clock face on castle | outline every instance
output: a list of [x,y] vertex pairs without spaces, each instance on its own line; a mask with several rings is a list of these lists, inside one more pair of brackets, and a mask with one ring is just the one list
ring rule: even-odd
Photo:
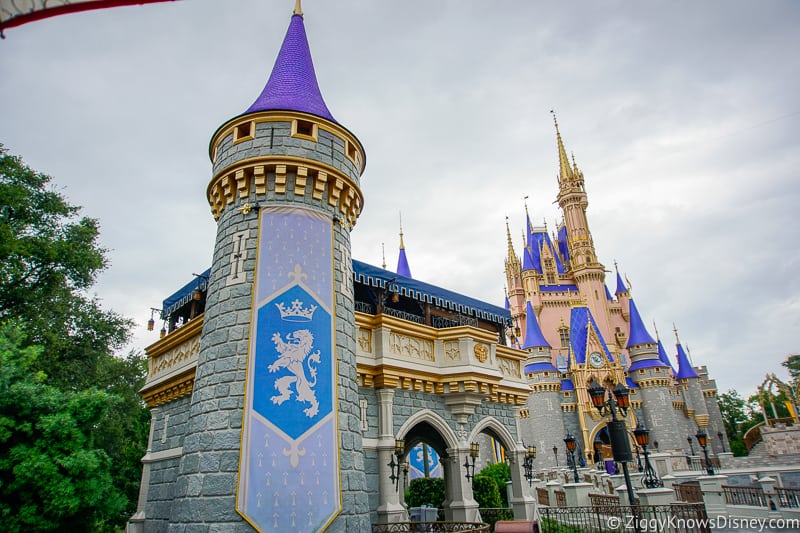
[[602,367],[605,363],[604,358],[602,354],[598,352],[592,352],[589,356],[589,361],[590,365],[596,368]]

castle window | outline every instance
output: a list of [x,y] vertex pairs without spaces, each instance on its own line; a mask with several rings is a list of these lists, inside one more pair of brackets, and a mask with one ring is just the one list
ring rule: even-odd
[[349,141],[346,141],[346,152],[347,156],[354,164],[359,165],[360,163],[360,159],[358,151],[355,145]]
[[559,336],[562,348],[568,347],[569,343],[569,329],[563,324],[559,329]]
[[661,373],[661,368],[657,367],[655,369],[655,373]]
[[255,126],[254,121],[250,121],[245,123],[237,125],[234,129],[234,135],[233,142],[234,144],[248,140],[252,140],[254,136]]
[[305,120],[297,119],[292,122],[291,135],[293,137],[303,138],[314,141],[317,141],[318,131],[317,124]]

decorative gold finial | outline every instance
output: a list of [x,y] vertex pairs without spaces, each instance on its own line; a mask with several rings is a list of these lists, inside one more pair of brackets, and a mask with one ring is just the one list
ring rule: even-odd
[[399,234],[400,240],[400,250],[404,249],[403,233],[402,226],[402,215],[401,212],[399,216],[400,226],[400,230]]
[[296,0],[295,3],[294,12],[293,10],[293,15],[296,15],[303,16],[303,14],[301,6],[301,0]]
[[550,111],[551,115],[552,114],[554,122],[555,127],[558,135],[560,135],[558,126],[556,114],[554,110],[552,108]]
[[658,330],[656,324],[655,320],[653,318],[653,321],[654,329],[656,333],[657,341],[660,341],[660,338]]
[[381,243],[382,251],[382,267],[385,271],[387,268],[387,266],[385,256],[385,246],[383,242]]
[[681,343],[678,335],[678,331],[676,326],[674,322],[673,324],[673,330],[675,334],[677,344],[679,344]]

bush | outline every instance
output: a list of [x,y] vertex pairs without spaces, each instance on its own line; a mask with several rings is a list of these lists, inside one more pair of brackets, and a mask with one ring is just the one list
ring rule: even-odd
[[500,462],[490,464],[480,471],[479,475],[484,476],[488,476],[494,479],[500,492],[502,503],[501,507],[509,507],[507,491],[506,490],[506,483],[511,480],[510,472],[510,468],[508,464],[504,462]]
[[479,473],[473,480],[473,492],[475,499],[478,503],[480,508],[498,508],[503,507],[501,496],[497,483],[494,478]]
[[443,478],[419,478],[411,480],[406,502],[409,508],[414,507],[420,507],[424,505],[428,505],[435,508],[442,509],[445,498],[445,483]]

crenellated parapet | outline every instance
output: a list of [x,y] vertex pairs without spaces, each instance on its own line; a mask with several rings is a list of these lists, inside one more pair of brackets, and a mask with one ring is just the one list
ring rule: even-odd
[[230,206],[245,210],[262,200],[279,201],[299,201],[332,211],[351,227],[355,224],[363,206],[363,196],[360,188],[359,179],[365,164],[364,152],[359,141],[346,129],[322,118],[289,111],[267,111],[235,118],[222,126],[212,138],[210,151],[215,172],[207,188],[207,196],[213,216],[218,220],[224,210]]

